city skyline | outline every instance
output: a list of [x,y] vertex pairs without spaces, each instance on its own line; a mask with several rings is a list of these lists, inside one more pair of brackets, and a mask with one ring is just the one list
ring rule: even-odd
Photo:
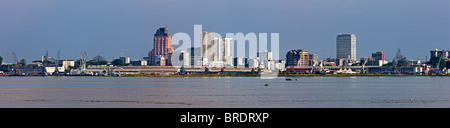
[[[61,53],[61,59],[78,59],[80,51],[88,51],[90,58],[100,54],[108,60],[119,57],[122,48],[125,56],[135,59],[141,59],[152,49],[154,29],[167,25],[172,33],[183,32],[193,35],[192,24],[203,24],[208,31],[219,33],[223,35],[228,32],[256,32],[280,32],[280,56],[293,49],[306,49],[322,58],[324,55],[334,57],[336,52],[335,43],[335,36],[340,33],[353,33],[358,36],[357,54],[359,58],[370,57],[371,53],[378,51],[386,52],[386,60],[391,61],[394,57],[397,48],[401,48],[404,55],[410,59],[418,59],[425,60],[425,55],[429,57],[429,51],[436,48],[441,49],[449,48],[450,16],[444,12],[450,11],[446,5],[450,5],[448,1],[376,1],[353,1],[349,0],[320,2],[310,1],[274,1],[270,2],[252,1],[231,1],[223,2],[195,1],[157,1],[147,2],[111,1],[107,3],[99,1],[56,1],[50,0],[21,2],[9,0],[0,1],[0,17],[5,20],[0,21],[0,43],[4,46],[0,48],[0,56],[4,57],[4,62],[11,62],[11,53],[15,52],[19,59],[25,58],[28,62],[38,59],[48,51],[50,57],[55,57],[58,49]],[[221,3],[225,6],[213,8],[207,6]],[[201,15],[202,10],[210,10]],[[247,6],[254,10],[246,10]],[[161,12],[164,7],[170,7]],[[235,9],[226,8],[231,6]]]

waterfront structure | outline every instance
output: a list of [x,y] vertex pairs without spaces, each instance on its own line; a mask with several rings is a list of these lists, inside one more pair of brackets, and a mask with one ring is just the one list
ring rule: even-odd
[[340,58],[336,59],[336,63],[335,61],[336,66],[350,66],[358,62],[355,62],[357,61],[350,58]]
[[287,52],[286,57],[286,67],[292,67],[305,66],[309,66],[310,64],[309,54],[308,54],[307,50],[299,49],[297,50],[292,50]]
[[378,51],[374,53],[372,53],[372,57],[377,61],[380,60],[385,61],[385,54],[383,52],[379,51]]
[[147,65],[147,61],[145,60],[133,60],[129,63],[133,66],[146,66]]
[[391,74],[395,73],[408,74],[417,74],[422,72],[422,68],[420,67],[398,67],[396,71],[393,67],[368,67],[367,69],[367,73],[374,74]]
[[157,56],[155,60],[155,65],[160,66],[166,66],[166,58],[165,58],[162,56]]
[[449,69],[450,69],[450,60],[446,61],[446,68]]
[[286,61],[284,60],[274,60],[274,62],[278,62],[279,63],[275,63],[274,66],[275,68],[280,70],[281,71],[285,71],[286,70],[285,65],[286,65]]
[[441,58],[445,60],[446,60],[450,59],[449,52],[450,54],[450,50],[444,51],[446,50],[442,50],[434,49],[436,50],[431,50],[430,52],[430,56],[432,57],[436,57],[436,56]]
[[317,60],[317,54],[309,54],[309,66],[313,66],[315,62],[319,62]]
[[65,69],[69,69],[70,67],[74,67],[75,65],[75,61],[73,60],[57,60],[58,62],[57,61],[58,67],[64,67]]
[[383,52],[379,51],[378,51],[374,53],[372,53],[372,57],[370,58],[362,58],[361,57],[360,62],[362,65],[365,61],[366,62],[365,66],[377,66],[381,67],[383,65],[388,63],[385,59],[385,54]]
[[238,67],[245,67],[246,63],[245,62],[244,57],[235,57],[233,60],[233,66]]
[[336,38],[336,59],[346,58],[350,58],[352,60],[356,61],[356,36],[353,34],[338,34]]
[[[160,62],[157,64],[161,64],[161,58],[169,58],[169,53],[172,53],[174,50],[173,46],[171,44],[171,36],[166,26],[161,28],[160,27],[154,35],[154,40],[153,49],[148,53],[149,63],[152,65],[157,65],[156,61]],[[163,63],[166,64],[166,62]]]
[[120,59],[124,64],[130,64],[130,57],[127,57],[121,56]]

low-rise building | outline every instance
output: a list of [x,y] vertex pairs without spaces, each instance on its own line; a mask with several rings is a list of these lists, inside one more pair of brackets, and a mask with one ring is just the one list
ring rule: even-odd
[[145,60],[134,60],[129,63],[133,66],[146,66],[147,65],[147,61]]
[[251,68],[258,68],[259,66],[259,59],[257,58],[253,58],[255,59],[248,59],[248,67]]
[[75,61],[73,60],[57,60],[58,62],[58,67],[64,67],[65,69],[69,69],[70,67],[74,67],[75,65]]
[[374,74],[392,74],[396,73],[405,74],[411,74],[420,73],[422,72],[422,68],[420,67],[398,67],[396,72],[393,67],[368,67],[367,69],[367,73]]

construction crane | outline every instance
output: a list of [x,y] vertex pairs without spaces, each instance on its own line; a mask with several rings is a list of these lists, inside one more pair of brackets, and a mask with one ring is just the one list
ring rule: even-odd
[[325,60],[325,56],[326,57],[325,55],[321,61],[320,59],[318,66],[319,64],[318,70],[316,66],[317,65],[317,61],[314,61],[314,65],[313,63],[312,68],[310,72],[312,74],[313,74],[317,71],[319,71],[321,74],[326,74],[326,72],[324,73],[323,70],[324,72],[323,64]]
[[310,74],[314,74],[314,73],[316,69],[317,61],[314,61],[313,65],[312,66],[312,70],[311,68]]
[[15,52],[12,52],[12,59],[13,57],[15,64],[16,62],[15,69],[15,75],[20,75],[21,73],[20,68],[21,64],[20,63],[17,59]]
[[368,59],[364,59],[364,62],[362,64],[362,74],[365,74],[366,72],[365,66],[368,61]]
[[80,53],[80,69],[79,69],[81,73],[84,73],[86,70],[86,61],[88,60],[88,56],[86,50],[83,54],[83,52]]
[[406,57],[402,55],[399,47],[396,55],[397,56],[393,59],[392,63],[393,61],[394,72],[395,74],[399,74],[397,66],[398,65],[398,61]]
[[320,70],[321,74],[326,74],[330,71],[328,70],[323,67],[324,65],[323,64],[326,60],[325,61],[326,56],[324,56],[322,60],[320,62],[319,67],[320,65]]

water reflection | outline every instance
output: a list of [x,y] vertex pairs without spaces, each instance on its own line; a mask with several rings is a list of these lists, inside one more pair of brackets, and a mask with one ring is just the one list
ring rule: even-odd
[[[0,107],[447,107],[450,103],[450,87],[446,86],[450,81],[447,77],[299,77],[292,81],[286,81],[284,77],[268,80],[255,77],[132,77],[0,77]],[[271,86],[264,86],[266,82]]]

